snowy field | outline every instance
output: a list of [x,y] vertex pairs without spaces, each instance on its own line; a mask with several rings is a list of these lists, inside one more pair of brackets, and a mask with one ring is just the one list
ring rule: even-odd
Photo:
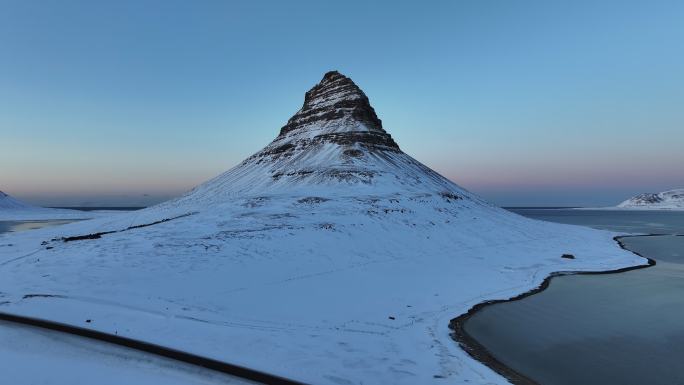
[[[534,221],[484,205],[474,216],[462,201],[448,214],[417,215],[425,203],[392,199],[372,203],[379,213],[350,220],[338,201],[284,215],[285,207],[268,204],[249,208],[247,217],[242,204],[214,209],[154,225],[105,235],[100,238],[68,242],[50,239],[96,230],[120,229],[123,218],[94,220],[0,237],[0,311],[60,321],[144,340],[311,383],[440,383],[445,376],[451,383],[503,383],[503,379],[467,356],[449,336],[448,321],[483,300],[507,298],[535,287],[553,271],[605,270],[646,263],[643,259],[618,248],[610,233],[573,226]],[[139,224],[137,214],[127,216],[124,224]],[[559,258],[564,252],[576,255],[574,260]],[[413,212],[411,216],[401,215],[401,210]],[[290,198],[291,206],[302,198]]]
[[32,327],[22,326],[9,322],[0,321],[0,362],[2,362],[2,383],[16,385],[40,384],[45,385],[65,385],[90,384],[107,385],[136,384],[195,385],[218,384],[251,384],[249,382],[195,366],[181,363],[102,342],[98,342],[79,337]]

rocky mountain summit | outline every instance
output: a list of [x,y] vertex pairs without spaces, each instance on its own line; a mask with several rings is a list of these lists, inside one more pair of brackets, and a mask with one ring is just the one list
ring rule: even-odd
[[268,149],[266,155],[276,154],[291,155],[299,148],[328,143],[332,143],[345,147],[343,154],[350,157],[358,157],[363,156],[360,148],[370,151],[377,150],[399,152],[399,147],[392,138],[382,127],[382,122],[377,116],[366,95],[352,80],[336,71],[332,71],[325,74],[321,82],[306,93],[303,107],[281,128],[279,135]]
[[377,151],[400,152],[399,147],[392,138],[382,127],[382,122],[377,116],[366,95],[352,80],[336,71],[332,71],[325,74],[321,81],[305,94],[304,105],[281,129],[277,138],[261,152],[255,155],[260,158],[268,157],[272,160],[281,157],[291,157],[302,150],[317,149],[326,144],[335,144],[343,147],[343,155],[350,157],[362,157],[365,151]]
[[[366,127],[366,131],[386,134],[382,127],[382,122],[377,116],[366,95],[352,80],[336,71],[327,72],[321,81],[305,94],[304,105],[294,116],[290,118],[285,126],[281,128],[280,137],[292,131],[316,124],[323,126],[327,126],[334,122],[343,123],[352,120],[363,123]],[[395,143],[392,147],[397,147]]]
[[643,193],[635,196],[619,204],[617,207],[621,208],[636,209],[660,209],[664,210],[671,209],[684,209],[684,189],[675,189],[658,193]]

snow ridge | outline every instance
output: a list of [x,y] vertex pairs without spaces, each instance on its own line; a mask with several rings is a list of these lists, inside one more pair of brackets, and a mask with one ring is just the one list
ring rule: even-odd
[[34,206],[32,206],[16,199],[1,191],[0,192],[0,210],[9,210],[24,209],[37,208]]
[[112,212],[97,212],[93,211],[87,212],[74,210],[49,208],[32,205],[17,199],[1,191],[0,192],[0,220],[7,221],[67,219],[87,219],[105,215],[112,215]]
[[658,193],[642,193],[620,203],[617,207],[621,208],[638,209],[678,210],[684,209],[684,189],[674,189]]

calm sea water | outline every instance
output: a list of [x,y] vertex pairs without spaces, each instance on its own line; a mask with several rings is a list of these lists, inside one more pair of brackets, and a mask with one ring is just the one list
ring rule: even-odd
[[[684,259],[684,237],[668,236],[625,238],[626,247],[658,261],[656,266],[622,273],[605,275],[576,275],[553,278],[547,290],[518,301],[496,304],[483,308],[464,324],[465,330],[485,347],[501,362],[541,384],[634,384],[665,385],[684,384]],[[527,210],[513,210],[533,218],[613,230],[649,233],[684,233],[684,212],[626,212],[570,210]]]
[[684,234],[684,212],[679,211],[626,211],[592,210],[562,209],[509,209],[509,210],[528,217],[547,221],[588,226],[595,228],[623,232],[643,233]]
[[35,221],[0,221],[0,234],[8,232],[15,232],[31,230],[38,229],[46,227],[50,227],[57,226],[69,223],[74,222],[74,220],[37,220]]

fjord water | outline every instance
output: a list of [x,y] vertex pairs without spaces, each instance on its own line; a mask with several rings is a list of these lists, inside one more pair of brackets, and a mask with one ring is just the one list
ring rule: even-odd
[[[553,278],[547,290],[516,301],[500,303],[484,307],[464,323],[464,330],[482,344],[495,358],[516,371],[541,384],[684,384],[684,367],[680,366],[684,359],[684,237],[671,235],[664,236],[623,238],[623,242],[627,248],[657,261],[656,266],[621,273],[601,275],[571,275]],[[538,219],[591,226],[598,228],[630,232],[679,234],[684,233],[684,212],[553,210],[528,210],[515,210],[521,214]]]
[[8,232],[15,232],[31,230],[43,228],[57,226],[69,223],[74,222],[74,220],[33,220],[31,221],[0,221],[0,234]]
[[523,216],[546,221],[579,225],[618,232],[656,234],[684,234],[684,212],[678,211],[597,210],[575,209],[514,209],[508,209]]

